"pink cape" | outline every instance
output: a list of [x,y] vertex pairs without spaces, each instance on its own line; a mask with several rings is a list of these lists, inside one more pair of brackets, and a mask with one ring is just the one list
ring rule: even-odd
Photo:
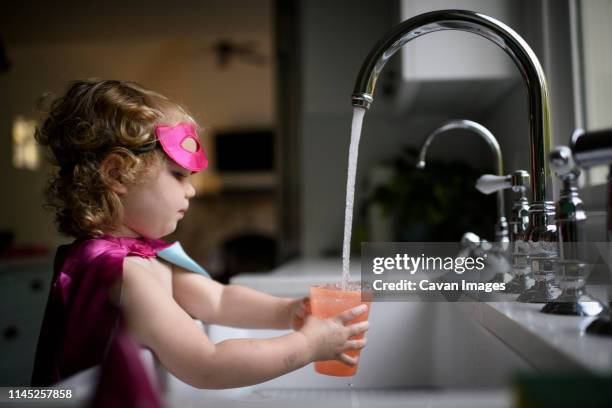
[[128,256],[155,257],[157,252],[169,246],[165,241],[145,239],[119,238],[105,235],[100,237],[77,240],[70,245],[65,245],[58,248],[54,264],[54,274],[37,349],[31,386],[49,386],[90,367],[101,365],[101,372],[94,405],[103,406],[137,406],[141,403],[154,407],[161,405],[156,391],[150,383],[138,356],[139,348],[126,331],[121,316],[121,310],[109,297],[112,284],[122,281],[124,257]]

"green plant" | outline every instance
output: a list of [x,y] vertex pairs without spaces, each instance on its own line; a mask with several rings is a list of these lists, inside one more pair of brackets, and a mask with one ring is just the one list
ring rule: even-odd
[[474,187],[477,178],[492,169],[476,169],[462,162],[452,161],[429,160],[426,169],[420,170],[415,168],[418,153],[415,149],[406,147],[402,151],[401,155],[391,163],[395,174],[387,185],[378,186],[365,201],[363,210],[376,203],[381,205],[387,216],[392,217],[395,228],[394,240],[399,241],[454,242],[459,241],[464,232],[471,231],[487,239],[492,239],[496,220],[496,201],[494,195],[482,195]]

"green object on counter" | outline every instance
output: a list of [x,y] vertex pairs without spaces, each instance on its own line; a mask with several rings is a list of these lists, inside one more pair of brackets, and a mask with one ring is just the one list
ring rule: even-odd
[[570,408],[612,407],[612,376],[598,376],[582,374],[548,374],[537,376],[519,376],[515,382],[515,388],[517,399],[516,407],[521,408]]

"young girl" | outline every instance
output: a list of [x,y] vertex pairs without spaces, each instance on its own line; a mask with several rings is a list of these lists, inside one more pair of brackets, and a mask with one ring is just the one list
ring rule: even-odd
[[[364,305],[347,311],[334,318],[320,319],[308,314],[307,299],[279,298],[237,285],[223,285],[214,281],[182,251],[179,244],[170,245],[159,239],[173,232],[187,210],[195,191],[189,180],[189,175],[206,168],[207,161],[198,138],[195,121],[178,105],[161,95],[132,82],[101,80],[85,80],[72,83],[65,94],[53,102],[47,119],[37,133],[37,140],[50,149],[52,159],[59,169],[49,182],[47,193],[49,203],[56,211],[56,221],[59,231],[75,238],[74,243],[59,248],[56,256],[53,281],[38,347],[32,385],[48,386],[86,369],[100,364],[113,374],[101,374],[100,382],[119,388],[142,381],[142,371],[133,360],[133,351],[148,347],[169,372],[194,387],[215,389],[239,387],[262,382],[300,368],[314,361],[336,359],[352,365],[357,362],[344,351],[365,347],[366,339],[354,340],[349,338],[367,330],[368,323],[346,324],[367,309]],[[209,323],[248,328],[295,329],[292,333],[270,339],[233,339],[214,344],[194,322],[194,318]]]

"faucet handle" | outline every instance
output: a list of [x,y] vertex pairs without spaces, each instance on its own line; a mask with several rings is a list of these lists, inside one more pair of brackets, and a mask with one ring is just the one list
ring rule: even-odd
[[511,174],[503,176],[499,176],[487,174],[480,177],[476,183],[476,189],[484,194],[490,194],[497,191],[510,188],[516,192],[528,189],[527,188],[529,183],[529,173],[523,170],[518,170]]
[[460,241],[463,247],[474,249],[479,248],[485,250],[490,250],[493,245],[486,240],[481,238],[477,234],[470,232],[465,232]]
[[582,129],[576,129],[571,137],[570,146],[574,160],[580,167],[587,168],[599,165],[612,163],[612,129],[605,129],[587,132]]
[[485,174],[478,179],[475,186],[477,190],[484,194],[490,194],[494,192],[512,187],[511,180],[511,175],[501,176],[497,176],[489,174]]
[[550,165],[556,175],[562,180],[571,181],[577,179],[580,174],[580,169],[575,163],[571,149],[566,146],[558,146],[551,151],[549,157]]

